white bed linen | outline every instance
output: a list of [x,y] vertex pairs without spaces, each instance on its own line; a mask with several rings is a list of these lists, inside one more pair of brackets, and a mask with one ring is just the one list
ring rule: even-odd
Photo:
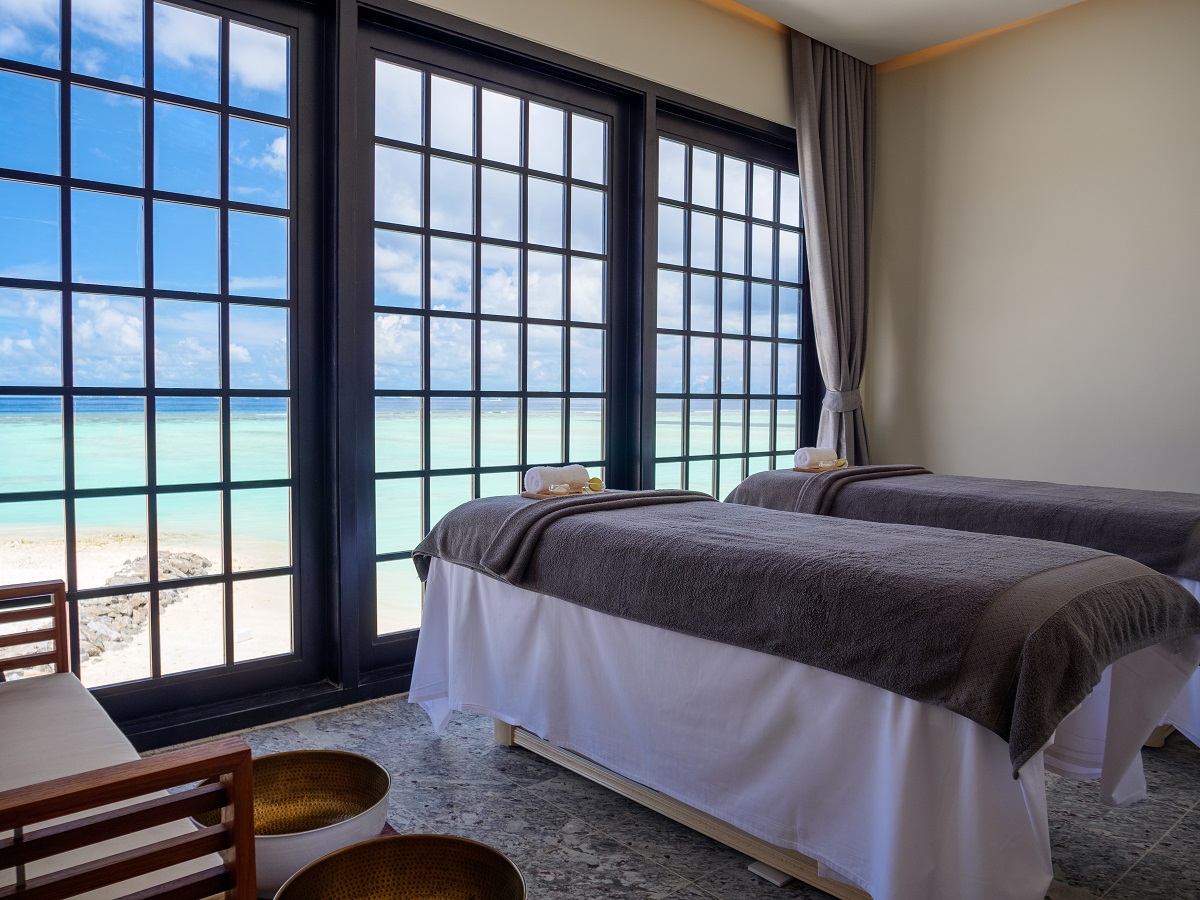
[[[1200,746],[1200,670],[1188,682],[1166,714],[1165,721],[1173,725],[1190,740]],[[1180,578],[1179,582],[1200,600],[1200,581]]]
[[[434,558],[431,567],[410,696],[424,708],[439,731],[454,708],[477,711],[517,725],[780,846],[799,850],[880,900],[963,900],[967,898],[1041,900],[1052,879],[1042,751],[1012,777],[1007,744],[987,730],[956,714],[814,667],[609,616],[556,598],[515,587]],[[1118,803],[1132,802],[1144,789],[1139,746],[1200,660],[1200,640],[1188,639],[1178,654],[1160,644],[1123,659],[1107,673],[1106,746],[1100,750],[1102,792]]]

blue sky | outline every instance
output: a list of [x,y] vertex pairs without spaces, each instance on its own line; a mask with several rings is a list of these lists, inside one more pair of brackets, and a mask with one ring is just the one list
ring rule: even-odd
[[[62,34],[58,0],[0,0],[0,166],[36,175],[66,175],[97,184],[69,189],[67,222],[62,221],[62,188],[19,178],[0,179],[0,277],[57,281],[64,277],[89,286],[70,301],[75,384],[93,386],[143,386],[146,354],[152,353],[161,386],[219,387],[219,336],[215,303],[155,300],[154,290],[218,293],[221,259],[227,259],[230,294],[240,298],[288,299],[288,128],[240,115],[228,117],[229,147],[222,160],[218,114],[178,101],[147,101],[124,91],[125,86],[146,84],[142,62],[146,20],[142,0],[73,0],[71,70],[111,81],[107,88],[71,85],[69,121],[60,121],[61,87],[56,79],[3,70],[4,58],[57,67]],[[0,287],[0,384],[61,385],[62,298],[55,292]],[[150,20],[155,31],[154,82],[158,89],[211,102],[219,98],[219,18],[157,2]],[[288,37],[232,22],[229,59],[231,104],[284,117],[288,112]],[[287,385],[287,310],[240,304],[232,308],[229,341],[233,386],[281,388]],[[222,168],[228,172],[229,198],[280,210],[281,215],[228,212],[229,248],[220,247],[220,210],[210,202],[219,197]],[[155,189],[184,196],[147,202],[126,190],[145,187],[152,161]],[[156,303],[155,335],[146,334],[146,303]],[[71,258],[62,259],[63,227],[71,227]],[[71,159],[61,160],[62,136],[70,128]],[[145,296],[117,296],[113,288],[145,289]],[[152,283],[146,284],[145,259],[153,251]],[[145,141],[151,116],[156,139],[150,148]]]

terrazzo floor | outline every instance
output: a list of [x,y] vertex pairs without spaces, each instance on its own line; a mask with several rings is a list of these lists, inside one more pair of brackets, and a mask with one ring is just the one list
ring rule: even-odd
[[[243,735],[256,754],[303,748],[342,749],[362,753],[386,766],[394,778],[388,819],[395,831],[456,834],[484,841],[506,853],[525,874],[530,900],[613,898],[692,900],[794,900],[830,896],[796,882],[779,889],[746,870],[749,859],[520,748],[499,747],[493,741],[491,719],[457,712],[441,739],[435,736],[423,711],[398,696],[260,728]],[[1150,796],[1129,809],[1111,809],[1099,803],[1096,786],[1049,776],[1048,801],[1056,880],[1047,896],[1053,900],[1173,898],[1200,898],[1200,749],[1175,733],[1161,750],[1143,750]]]

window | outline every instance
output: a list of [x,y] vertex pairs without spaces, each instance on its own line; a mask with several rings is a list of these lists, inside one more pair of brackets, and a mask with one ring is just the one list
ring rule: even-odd
[[91,687],[159,678],[197,670],[226,671],[249,661],[291,656],[296,649],[295,515],[297,505],[294,451],[297,362],[295,56],[293,29],[260,20],[146,0],[72,0],[63,19],[55,4],[8,5],[0,18],[0,257],[0,569],[4,581],[65,577],[77,613],[75,651],[82,681]]
[[655,486],[696,489],[724,498],[747,474],[790,463],[793,451],[800,445],[802,322],[805,305],[799,179],[791,170],[753,158],[754,147],[731,153],[714,144],[663,132],[658,139],[657,308],[655,410]]

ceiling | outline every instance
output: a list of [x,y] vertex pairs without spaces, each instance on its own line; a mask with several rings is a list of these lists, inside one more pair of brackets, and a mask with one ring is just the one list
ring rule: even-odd
[[739,0],[743,4],[794,29],[872,64],[996,28],[1069,5],[1076,0]]

